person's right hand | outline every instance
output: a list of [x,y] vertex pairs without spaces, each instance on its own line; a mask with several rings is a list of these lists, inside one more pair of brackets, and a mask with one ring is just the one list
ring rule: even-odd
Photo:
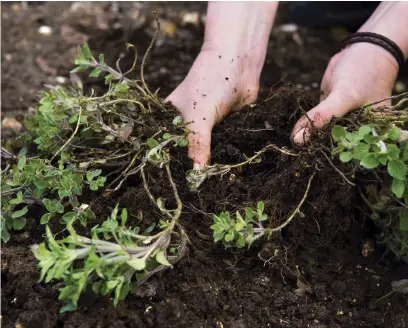
[[[174,90],[166,100],[171,101],[181,112],[184,122],[189,123],[186,127],[192,131],[189,135],[189,157],[193,159],[195,169],[203,169],[210,159],[211,143],[211,132],[214,125],[218,123],[231,111],[236,111],[256,100],[259,87],[259,77],[263,62],[258,63],[259,68],[249,59],[254,57],[250,54],[232,57],[215,50],[207,49],[200,53],[184,81]],[[258,51],[256,47],[251,52]]]

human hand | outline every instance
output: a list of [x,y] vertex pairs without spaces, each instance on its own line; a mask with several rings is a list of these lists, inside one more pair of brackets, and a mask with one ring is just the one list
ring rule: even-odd
[[279,2],[209,2],[208,6],[204,44],[202,49],[185,79],[167,99],[173,103],[180,111],[186,123],[191,122],[187,127],[193,132],[189,134],[189,155],[193,160],[195,169],[203,169],[209,163],[211,146],[211,132],[214,125],[219,122],[231,111],[235,111],[256,100],[259,87],[259,79],[265,58],[269,35]]
[[[309,140],[311,132],[311,121],[315,127],[320,128],[324,127],[334,117],[342,117],[350,111],[368,103],[378,101],[390,97],[398,71],[398,66],[397,62],[392,55],[382,48],[378,46],[366,43],[358,43],[350,46],[334,56],[329,63],[323,78],[321,85],[321,103],[311,110],[297,122],[292,132],[293,140],[295,144],[301,145]],[[390,101],[384,102],[380,105],[390,105]]]
[[226,56],[215,50],[204,50],[199,54],[187,76],[181,84],[166,99],[179,109],[185,122],[190,124],[186,126],[192,131],[189,135],[189,157],[193,159],[195,169],[203,169],[210,159],[211,143],[211,133],[213,126],[221,121],[231,111],[238,111],[244,106],[255,101],[258,93],[259,85],[259,70],[251,68],[250,56],[236,56],[232,58]]

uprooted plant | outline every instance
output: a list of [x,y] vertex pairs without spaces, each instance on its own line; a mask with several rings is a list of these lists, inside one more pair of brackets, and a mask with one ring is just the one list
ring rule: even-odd
[[[135,67],[137,62],[136,52],[131,69],[122,73],[119,60],[116,70],[107,65],[102,54],[96,59],[86,43],[78,49],[73,74],[91,69],[90,77],[104,76],[108,89],[102,96],[85,95],[81,80],[76,76],[76,86],[68,88],[49,86],[49,90],[43,92],[36,115],[26,118],[24,124],[27,132],[13,140],[9,140],[2,150],[2,156],[7,164],[2,167],[2,182],[1,229],[2,243],[10,240],[10,231],[23,229],[29,217],[37,215],[38,206],[42,215],[39,223],[46,225],[47,242],[32,247],[42,272],[42,278],[47,282],[53,279],[62,279],[65,284],[59,298],[68,302],[62,311],[75,309],[80,295],[90,283],[94,291],[103,295],[115,291],[115,303],[150,275],[172,265],[184,254],[187,238],[179,222],[183,206],[170,170],[171,149],[175,147],[186,147],[188,130],[175,110],[165,107],[156,94],[151,93],[145,82],[143,73],[147,56],[153,44],[154,38],[141,63],[141,80],[131,80],[126,77]],[[119,190],[130,176],[139,176],[146,193],[160,214],[157,218],[150,218],[159,223],[143,232],[140,227],[127,226],[127,210],[116,207],[106,221],[93,227],[88,237],[78,235],[74,226],[86,226],[97,219],[92,206],[97,199],[106,199]],[[169,208],[164,200],[150,191],[148,175],[148,170],[160,170],[164,172],[173,193],[176,208]],[[53,227],[66,226],[57,233],[66,236],[58,241],[52,234],[49,223],[53,223]],[[155,115],[167,118],[172,124],[160,127],[154,120]],[[90,192],[95,193],[90,202],[84,202]],[[121,223],[116,218],[120,210]],[[128,50],[134,50],[134,46],[128,45]]]
[[[334,145],[331,151],[332,156],[338,157],[346,166],[343,172],[337,169],[347,183],[358,186],[361,196],[371,212],[370,216],[381,231],[379,241],[385,244],[399,257],[408,261],[408,181],[407,177],[408,151],[407,131],[408,125],[408,93],[393,97],[399,100],[395,106],[374,107],[372,103],[362,108],[353,121],[347,120],[344,126],[336,125],[332,127],[331,134]],[[354,176],[355,182],[350,181]]]

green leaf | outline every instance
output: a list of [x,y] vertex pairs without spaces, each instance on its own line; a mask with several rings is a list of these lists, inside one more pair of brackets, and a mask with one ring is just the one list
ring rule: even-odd
[[145,269],[146,267],[146,260],[142,258],[135,258],[130,260],[129,260],[126,262],[128,265],[132,267],[136,270],[141,271]]
[[246,207],[245,210],[245,220],[247,223],[252,221],[253,218],[255,213],[254,213],[252,209],[248,207]]
[[234,238],[234,232],[230,231],[224,236],[224,240],[227,242],[231,242]]
[[171,265],[168,261],[166,257],[165,252],[166,251],[163,250],[159,251],[156,255],[156,261],[161,264],[165,266],[171,266]]
[[28,207],[24,207],[23,209],[16,211],[12,213],[12,219],[14,219],[24,216],[28,211]]
[[401,231],[408,231],[408,210],[406,209],[404,209],[400,217],[400,224],[399,226]]
[[88,68],[88,66],[82,65],[80,65],[76,67],[69,72],[72,73],[83,72],[86,71]]
[[164,133],[162,137],[164,140],[165,140],[169,139],[172,135],[169,133]]
[[366,155],[361,161],[360,164],[364,167],[368,169],[372,169],[377,167],[379,163],[376,155],[371,153],[371,154]]
[[104,63],[105,65],[104,54],[99,54],[99,62],[103,67]]
[[264,210],[264,203],[263,201],[259,201],[257,205],[257,210],[259,213],[257,214],[262,214]]
[[236,247],[239,248],[244,248],[246,244],[245,241],[245,240],[242,234],[240,233],[237,238],[236,243]]
[[75,114],[70,117],[68,122],[70,123],[68,124],[73,124],[77,122],[78,120],[78,116],[79,118],[78,114]]
[[406,169],[405,165],[401,160],[393,159],[389,161],[388,160],[387,170],[388,168],[388,173],[394,178],[401,180],[405,180],[406,178]]
[[371,133],[372,129],[369,125],[363,125],[359,128],[358,133],[359,134],[363,136],[368,134]]
[[387,155],[392,159],[399,159],[400,155],[400,151],[399,147],[395,144],[386,144],[387,150]]
[[146,142],[149,148],[153,148],[159,145],[158,141],[152,138],[148,138]]
[[332,136],[335,141],[340,141],[346,137],[346,131],[344,127],[338,125],[334,125],[332,129]]
[[338,146],[333,148],[331,152],[334,156],[335,155],[342,152],[345,148],[345,146],[341,144]]
[[127,209],[125,208],[123,208],[121,214],[121,222],[123,227],[125,226],[128,216]]
[[89,77],[97,77],[95,78],[99,77],[99,76],[102,71],[100,68],[95,68],[89,75]]
[[371,135],[365,135],[363,140],[367,143],[370,144],[376,144],[379,140],[380,142],[380,137]]
[[77,307],[73,302],[69,301],[68,302],[68,303],[60,309],[60,313],[62,313],[74,311],[78,308]]
[[408,141],[405,141],[404,143],[402,157],[401,159],[404,161],[407,161],[408,159]]
[[236,218],[235,230],[238,231],[243,230],[246,225],[246,223],[239,212],[237,210],[236,215],[237,220]]
[[26,223],[26,219],[24,218],[18,218],[13,220],[13,229],[15,230],[19,230],[23,229]]
[[92,181],[90,184],[90,188],[92,191],[96,191],[98,189],[98,185],[96,181]]
[[2,227],[1,232],[1,239],[3,243],[7,243],[10,239],[10,235],[6,228],[4,227]]
[[393,128],[387,132],[386,137],[387,137],[392,140],[395,141],[399,139],[401,135],[401,130],[398,128],[395,127]]
[[87,42],[84,42],[83,47],[82,45],[82,50],[83,56],[87,59],[92,59],[93,57],[91,51]]
[[393,193],[399,198],[401,198],[402,197],[405,190],[405,181],[404,181],[397,179],[393,179],[392,186],[391,188]]
[[105,76],[105,84],[107,84],[115,77],[114,74],[110,73],[109,74]]
[[40,224],[47,224],[49,221],[51,217],[52,213],[47,213],[43,215],[40,220]]
[[19,159],[18,164],[18,166],[19,170],[23,170],[24,166],[25,168],[26,162],[26,158],[27,157],[23,156]]
[[186,138],[183,138],[179,139],[177,144],[178,144],[179,147],[187,147],[189,143],[188,144],[188,140]]
[[339,157],[341,161],[345,163],[350,161],[353,157],[352,153],[350,152],[343,152],[341,153],[340,153]]
[[368,155],[370,147],[368,144],[360,142],[352,151],[352,155],[354,159],[358,160],[362,160],[364,157]]

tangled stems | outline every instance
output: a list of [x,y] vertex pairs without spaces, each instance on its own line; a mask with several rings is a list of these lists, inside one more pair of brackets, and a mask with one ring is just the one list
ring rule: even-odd
[[227,173],[232,169],[240,168],[246,165],[254,163],[259,163],[261,155],[266,152],[272,149],[281,153],[287,156],[299,156],[299,154],[288,151],[277,146],[273,144],[269,144],[257,152],[253,156],[248,158],[244,161],[240,163],[230,165],[226,164],[217,164],[212,166],[208,166],[204,171],[196,170],[191,170],[187,172],[186,177],[190,190],[197,190],[204,181],[209,177],[218,175],[222,176]]
[[284,228],[294,219],[297,214],[301,214],[300,210],[309,193],[312,181],[315,175],[315,171],[310,177],[303,197],[296,207],[285,221],[277,227],[264,227],[263,222],[268,220],[268,216],[264,213],[264,204],[262,201],[258,202],[256,210],[246,206],[244,216],[238,210],[234,216],[227,212],[222,212],[213,216],[213,220],[214,224],[210,227],[213,231],[213,237],[215,242],[220,241],[227,247],[234,246],[238,248],[249,247],[255,241],[266,235],[269,237],[275,232],[280,231]]

